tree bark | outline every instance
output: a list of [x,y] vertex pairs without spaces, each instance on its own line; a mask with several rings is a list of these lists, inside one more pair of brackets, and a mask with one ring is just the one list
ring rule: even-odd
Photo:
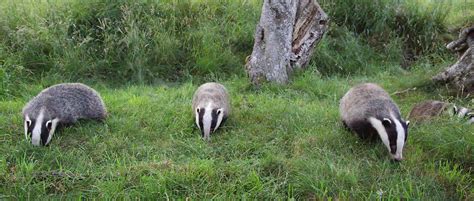
[[457,62],[448,68],[444,71],[433,77],[434,82],[449,84],[457,91],[463,93],[465,92],[470,93],[474,92],[474,31],[474,26],[471,27],[463,30],[460,34],[458,39],[448,44],[447,48],[454,51],[457,51],[460,56]]
[[258,85],[264,81],[269,81],[284,84],[288,82],[289,76],[295,69],[300,69],[305,68],[309,61],[314,50],[314,46],[320,41],[327,29],[328,17],[315,0],[264,0],[261,17],[256,29],[254,36],[254,44],[253,51],[246,64],[246,70],[251,80],[252,84]]

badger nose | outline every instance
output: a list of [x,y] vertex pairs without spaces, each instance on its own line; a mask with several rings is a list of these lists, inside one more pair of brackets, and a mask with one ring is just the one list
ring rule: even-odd
[[403,157],[401,156],[393,156],[393,160],[397,161],[398,162],[402,161],[403,159]]
[[34,139],[35,138],[31,139],[31,144],[35,146],[40,146],[41,144],[40,140]]
[[32,145],[35,146],[40,146],[41,144],[36,142],[32,142]]

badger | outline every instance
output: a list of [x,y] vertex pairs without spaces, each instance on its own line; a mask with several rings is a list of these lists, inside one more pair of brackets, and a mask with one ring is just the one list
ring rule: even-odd
[[361,139],[371,139],[373,140],[379,138],[390,152],[392,159],[400,162],[403,158],[402,154],[403,148],[408,136],[408,130],[409,121],[404,121],[401,117],[400,111],[398,107],[390,97],[388,93],[378,85],[371,83],[365,83],[353,87],[344,95],[340,101],[340,115],[344,126],[358,135]]
[[210,140],[210,134],[219,128],[219,127],[227,118],[231,111],[229,94],[226,88],[221,84],[213,82],[209,82],[201,85],[194,94],[192,102],[192,108],[196,124],[201,131],[201,134],[204,139],[208,141]]
[[91,119],[102,120],[106,118],[107,112],[103,101],[99,94],[93,89],[81,83],[65,83],[61,84],[57,84],[45,89],[27,103],[22,112],[24,120],[24,127],[25,137],[27,140],[31,137],[31,143],[36,146],[49,144],[54,133],[58,125],[70,125],[74,123],[79,119]]
[[474,124],[474,111],[470,109],[463,107],[458,107],[455,105],[453,105],[452,115],[455,116],[457,116],[459,118],[466,118],[468,119],[467,123],[470,124]]
[[425,121],[429,119],[437,116],[446,115],[455,116],[459,118],[468,118],[468,123],[472,124],[474,121],[474,112],[470,109],[463,107],[459,107],[454,104],[446,102],[434,100],[426,100],[415,105],[412,109],[408,117],[408,119],[415,121]]

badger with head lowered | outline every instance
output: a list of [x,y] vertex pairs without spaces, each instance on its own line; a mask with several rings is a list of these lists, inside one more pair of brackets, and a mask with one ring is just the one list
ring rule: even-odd
[[226,88],[221,84],[213,82],[209,82],[202,85],[197,89],[193,97],[192,103],[192,107],[195,120],[196,124],[201,131],[202,137],[207,140],[210,140],[210,134],[219,128],[223,121],[227,118],[231,111],[230,104],[230,100],[229,95]]
[[387,148],[393,159],[399,161],[403,159],[402,153],[404,145],[408,136],[407,129],[410,122],[402,120],[399,108],[390,97],[388,93],[379,86],[372,83],[364,83],[356,86],[350,89],[343,97],[340,102],[340,114],[344,125],[354,132],[360,137],[364,139],[375,139],[379,138]]
[[457,117],[461,119],[467,119],[467,124],[474,124],[474,110],[460,106],[455,106],[457,105],[447,102],[440,101],[434,100],[426,100],[415,105],[412,109],[407,119],[413,120],[416,122],[426,121],[434,117],[445,115],[453,116]]
[[93,89],[83,84],[77,83],[65,83],[61,84],[57,84],[43,90],[35,97],[27,103],[22,112],[24,119],[25,138],[31,138],[31,144],[36,145],[48,145],[58,125],[75,123],[79,119],[94,119],[101,120],[106,118],[107,112],[103,101],[99,94]]

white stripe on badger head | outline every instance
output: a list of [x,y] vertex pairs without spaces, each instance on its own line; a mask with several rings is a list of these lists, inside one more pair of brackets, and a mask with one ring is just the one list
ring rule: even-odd
[[464,107],[460,107],[462,108],[458,110],[458,117],[463,117],[470,111],[466,108]]
[[374,128],[375,128],[382,141],[387,148],[390,153],[390,145],[387,132],[381,121],[373,117],[371,117],[367,119],[369,120],[369,121],[373,127]]
[[201,131],[202,128],[200,127],[199,120],[199,114],[198,110],[200,110],[200,109],[198,106],[194,112],[196,113],[195,116],[195,120],[196,124]]
[[202,121],[203,121],[204,133],[204,139],[209,140],[210,140],[210,132],[212,121],[212,110],[213,108],[211,107],[212,103],[209,103],[205,108],[205,109]]
[[31,120],[28,115],[25,115],[24,125],[24,129],[25,135],[26,140],[28,140],[28,129],[30,125],[28,124],[31,124]]
[[454,103],[453,105],[452,112],[452,116],[456,116],[458,109],[456,105]]
[[52,120],[51,121],[51,130],[50,130],[48,138],[45,144],[46,145],[50,143],[48,142],[50,142],[53,135],[58,124],[59,120],[60,119],[56,118]]
[[474,124],[474,113],[469,113],[467,114],[469,117],[468,124]]
[[216,124],[215,129],[214,127],[214,131],[217,130],[222,122],[224,115],[224,111],[225,113],[224,109],[218,109],[217,112],[220,112],[217,118],[218,118]]
[[43,123],[44,115],[44,109],[42,108],[37,118],[36,119],[33,131],[32,132],[32,144],[38,146],[40,145],[41,137],[41,132]]
[[397,139],[396,146],[397,144],[395,156],[394,154],[393,158],[397,160],[401,160],[403,159],[403,155],[402,154],[406,135],[404,127],[402,125],[399,120],[392,115],[391,115],[393,119],[396,126],[397,135]]

